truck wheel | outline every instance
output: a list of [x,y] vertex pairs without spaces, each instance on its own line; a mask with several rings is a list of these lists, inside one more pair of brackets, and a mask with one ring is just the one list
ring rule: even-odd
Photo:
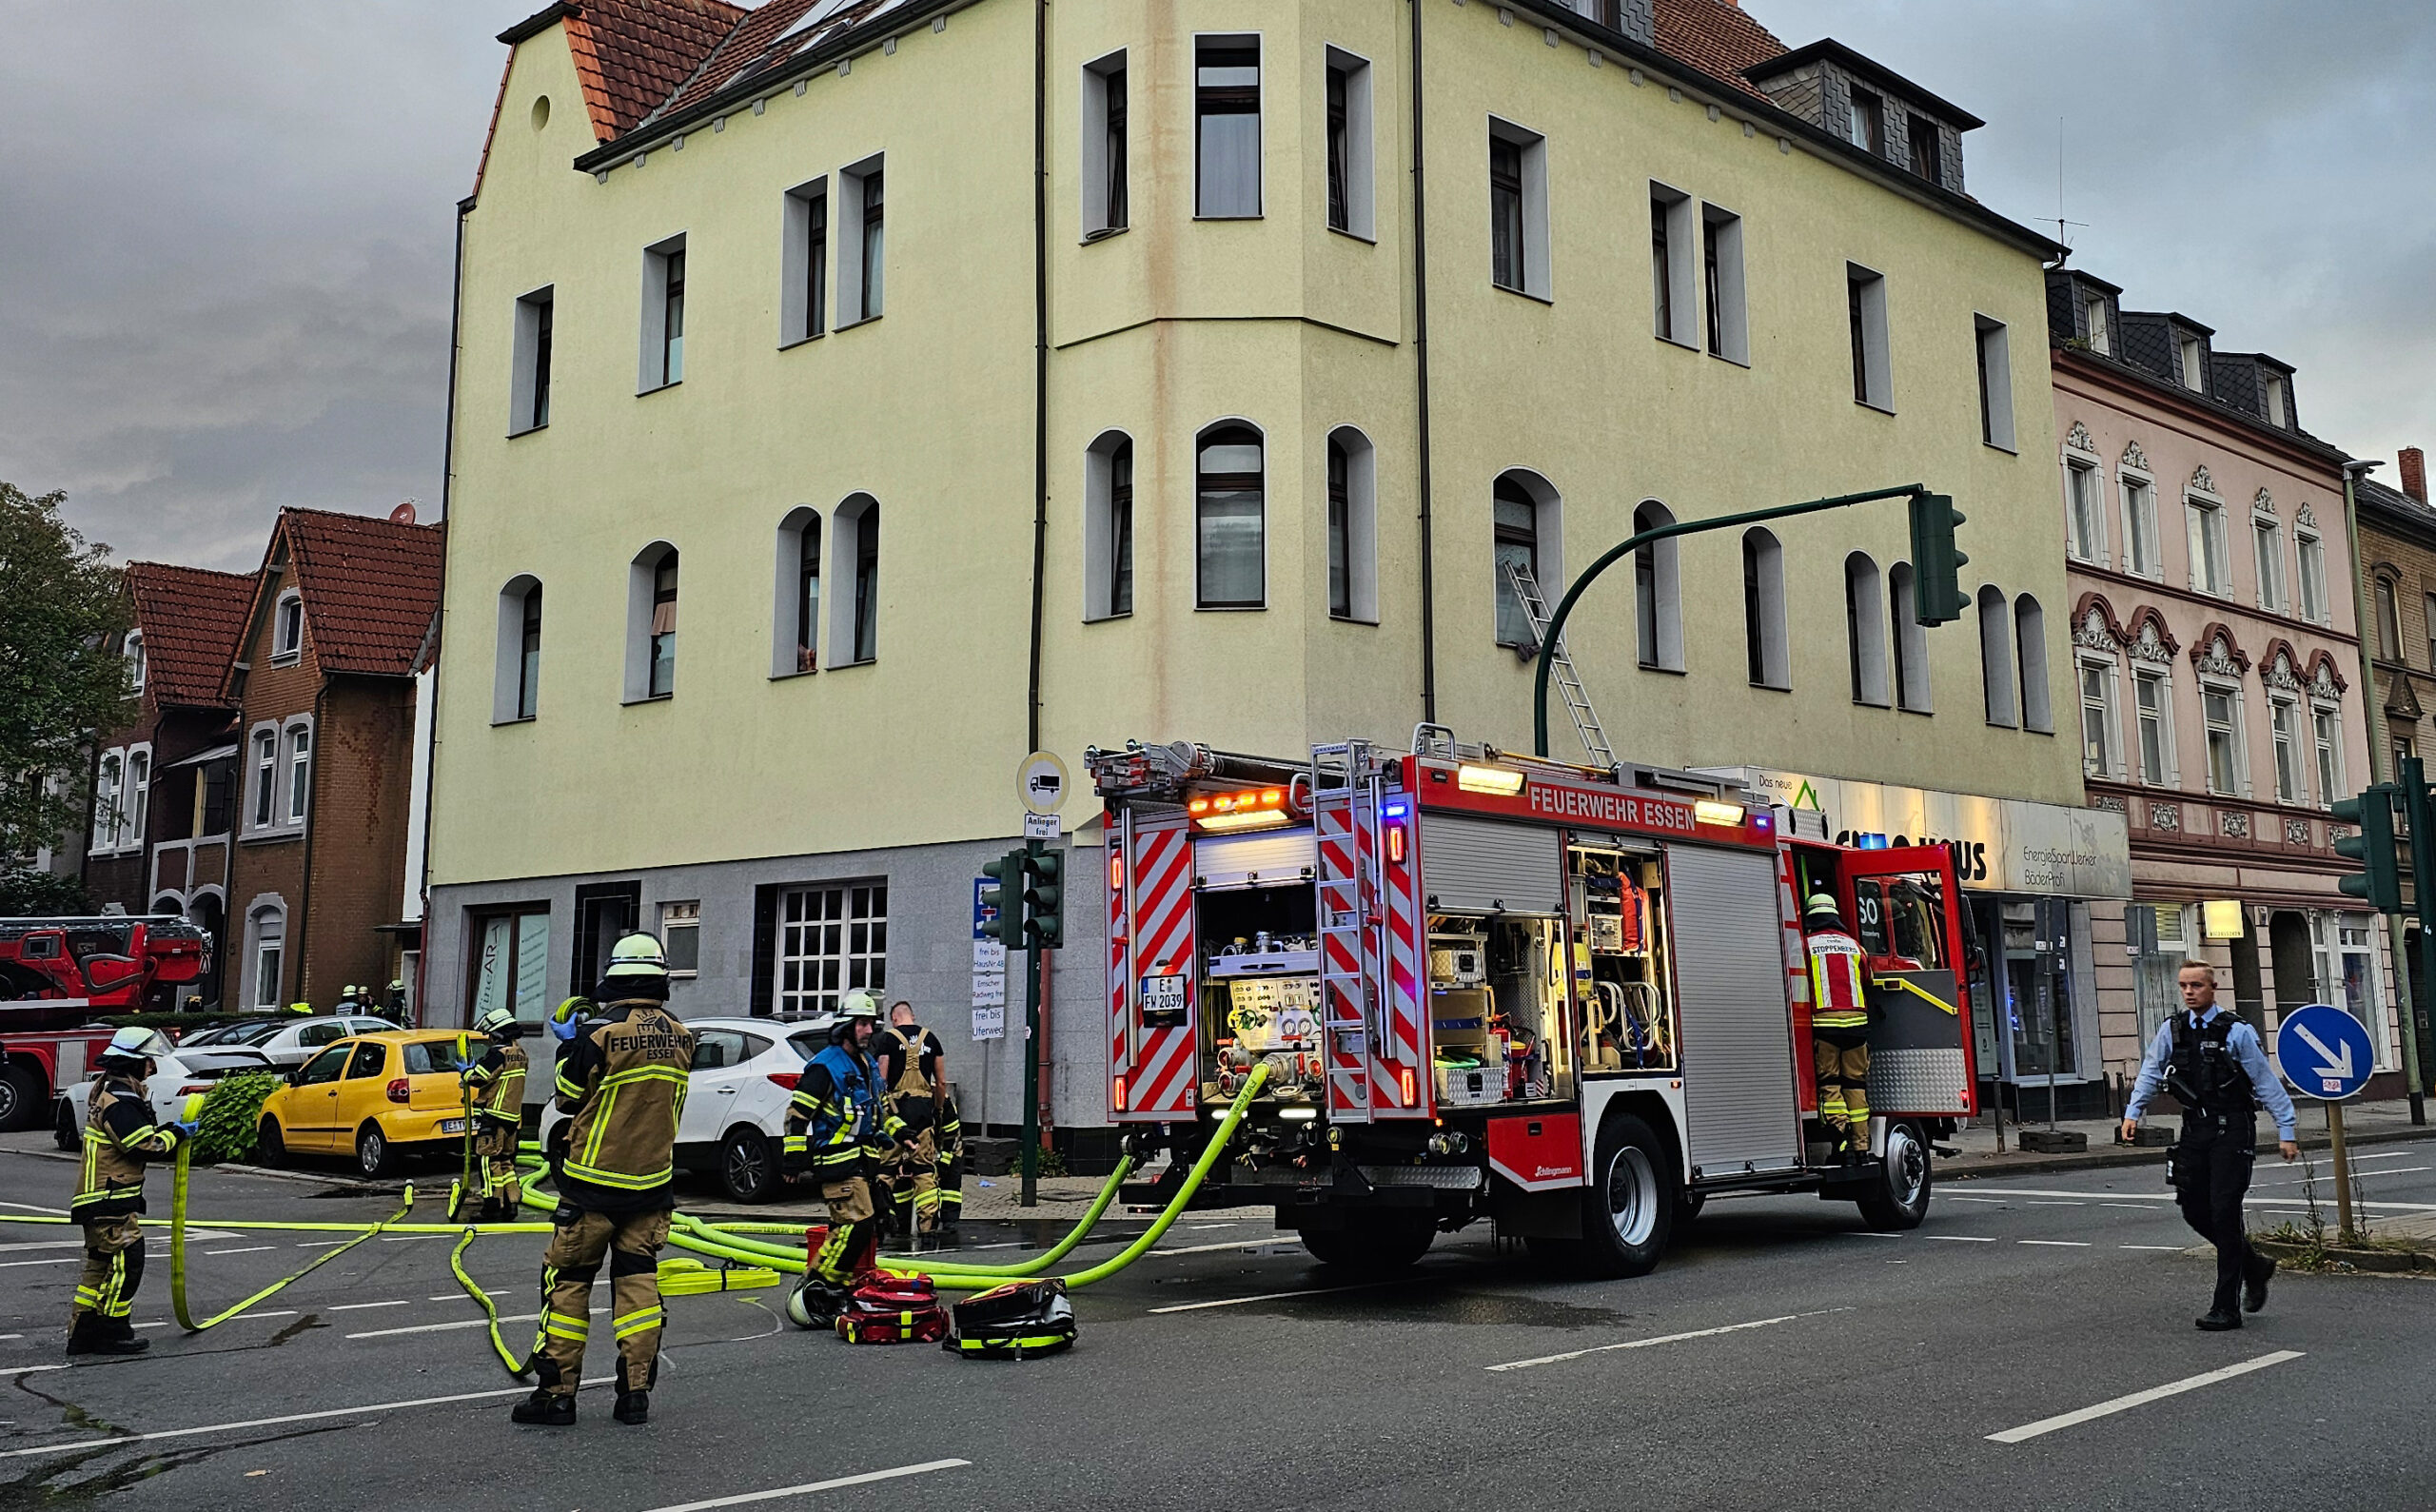
[[10,1131],[35,1127],[47,1103],[47,1090],[39,1073],[18,1066],[0,1072],[0,1130]]
[[365,1178],[377,1178],[387,1173],[393,1166],[393,1154],[383,1133],[376,1123],[368,1123],[360,1130],[356,1146],[356,1152],[360,1170]]
[[722,1142],[719,1150],[719,1178],[726,1194],[734,1201],[746,1204],[762,1202],[769,1196],[776,1181],[776,1162],[769,1142],[757,1129],[740,1129],[732,1131]]
[[1382,1215],[1365,1223],[1361,1228],[1303,1230],[1300,1236],[1306,1250],[1320,1263],[1356,1275],[1385,1276],[1409,1268],[1424,1255],[1434,1239],[1436,1222],[1426,1215],[1409,1217]]
[[259,1126],[253,1164],[268,1168],[279,1168],[287,1163],[282,1131],[275,1118],[264,1118]]
[[73,1120],[71,1105],[66,1097],[56,1099],[53,1134],[55,1147],[62,1151],[75,1152],[81,1144],[80,1129]]
[[1869,1228],[1878,1231],[1912,1230],[1922,1223],[1930,1205],[1933,1178],[1929,1150],[1913,1125],[1897,1122],[1887,1130],[1883,1169],[1856,1199],[1861,1217]]
[[1663,1143],[1644,1120],[1629,1113],[1609,1118],[1601,1129],[1589,1186],[1583,1196],[1581,1260],[1588,1273],[1604,1279],[1643,1275],[1656,1267],[1668,1243],[1677,1208],[1676,1180]]

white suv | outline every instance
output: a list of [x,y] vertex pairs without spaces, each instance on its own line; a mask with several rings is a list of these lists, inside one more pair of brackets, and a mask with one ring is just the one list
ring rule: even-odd
[[[745,1203],[766,1200],[782,1187],[780,1155],[786,1110],[807,1062],[827,1046],[833,1015],[752,1017],[705,1017],[684,1021],[696,1039],[687,1097],[680,1117],[675,1157],[678,1169],[714,1171],[728,1198]],[[545,1098],[540,1131],[544,1149],[554,1149],[567,1116],[558,1110],[541,1075],[536,1074]]]

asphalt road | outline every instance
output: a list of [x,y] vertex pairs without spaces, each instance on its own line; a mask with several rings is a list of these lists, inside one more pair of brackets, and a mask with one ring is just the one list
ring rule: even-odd
[[[154,1352],[132,1361],[66,1362],[59,1352],[75,1252],[61,1230],[0,1225],[0,1506],[661,1509],[708,1506],[995,1508],[1568,1508],[2342,1507],[2351,1512],[2436,1506],[2426,1390],[2436,1284],[2367,1277],[2279,1277],[2268,1309],[2235,1334],[2195,1332],[2210,1281],[2151,1166],[1944,1187],[1923,1228],[1893,1237],[1863,1233],[1850,1207],[1793,1197],[1714,1202],[1655,1275],[1588,1284],[1546,1275],[1475,1231],[1445,1238],[1406,1282],[1349,1287],[1258,1223],[1186,1219],[1136,1267],[1077,1297],[1083,1341],[1072,1354],[1022,1364],[958,1362],[931,1347],[857,1348],[785,1327],[771,1291],[678,1299],[651,1424],[615,1424],[606,1390],[586,1390],[574,1430],[519,1429],[506,1417],[521,1388],[496,1365],[448,1269],[446,1238],[374,1240],[222,1328],[185,1338],[169,1324],[163,1253],[137,1306]],[[265,1177],[198,1175],[198,1218],[371,1219],[396,1205]],[[196,1306],[215,1311],[312,1257],[299,1234],[226,1231],[192,1245]],[[2436,1140],[2367,1151],[2367,1196],[2386,1213],[2436,1211]],[[468,1265],[511,1316],[535,1310],[539,1238],[481,1240]],[[64,1208],[72,1168],[0,1152],[0,1212]],[[2254,1195],[2262,1225],[2299,1208],[2298,1169],[2264,1164]]]

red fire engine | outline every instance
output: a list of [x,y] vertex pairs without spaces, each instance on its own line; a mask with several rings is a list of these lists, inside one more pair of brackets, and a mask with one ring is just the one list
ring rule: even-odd
[[29,1127],[44,1114],[57,1090],[85,1075],[88,1051],[108,1035],[72,1029],[102,1015],[168,1006],[151,1001],[158,990],[196,981],[208,967],[209,941],[198,928],[174,916],[98,915],[88,917],[0,918],[0,1130]]
[[[1184,742],[1088,753],[1108,814],[1110,1109],[1138,1151],[1171,1150],[1169,1173],[1131,1196],[1162,1201],[1258,1064],[1270,1074],[1229,1155],[1196,1197],[1196,1206],[1270,1205],[1320,1261],[1368,1269],[1409,1265],[1444,1231],[1482,1219],[1596,1275],[1642,1274],[1711,1192],[1805,1190],[1855,1203],[1874,1228],[1915,1227],[1931,1201],[1930,1149],[1976,1108],[1957,882],[1943,846],[1857,851],[1825,842],[1821,815],[1745,804],[1739,785],[1700,773],[1625,764],[1605,772],[1457,743],[1444,728],[1422,725],[1407,755],[1358,741],[1316,747],[1306,762],[1242,756]],[[1863,946],[1872,1019],[1869,1155],[1836,1155],[1816,1114],[1802,900],[1831,893]]]

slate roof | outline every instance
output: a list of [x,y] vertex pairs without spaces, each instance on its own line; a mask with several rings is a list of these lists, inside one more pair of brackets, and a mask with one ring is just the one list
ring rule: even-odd
[[255,574],[233,574],[166,563],[139,561],[127,564],[126,579],[134,605],[136,625],[143,633],[147,693],[156,707],[171,706],[227,707],[223,691],[226,672],[236,652],[258,582]]
[[1763,101],[1770,97],[1744,76],[1744,70],[1787,52],[1783,43],[1732,0],[1657,0],[1655,15],[1657,49]]
[[[304,603],[306,630],[316,661],[324,673],[405,677],[413,674],[439,608],[444,529],[440,525],[401,524],[384,519],[292,507],[283,511],[266,551],[265,563],[281,560],[283,543]],[[272,576],[266,570],[255,590],[246,624],[257,625],[267,608],[263,592]]]

